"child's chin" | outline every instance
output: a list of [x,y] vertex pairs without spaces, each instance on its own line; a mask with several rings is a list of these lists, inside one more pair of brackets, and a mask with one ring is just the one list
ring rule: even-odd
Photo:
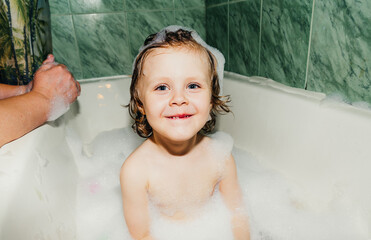
[[184,135],[182,136],[171,136],[170,140],[176,142],[184,142],[189,140],[192,139],[193,136],[187,136],[189,135],[185,136]]
[[176,142],[182,142],[187,141],[191,139],[196,136],[198,132],[192,132],[188,131],[186,132],[180,132],[169,134],[169,140]]

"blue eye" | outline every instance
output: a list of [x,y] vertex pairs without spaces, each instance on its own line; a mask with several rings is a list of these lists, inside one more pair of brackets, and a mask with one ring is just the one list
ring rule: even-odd
[[155,90],[163,91],[168,90],[168,87],[165,85],[161,85],[157,87],[156,88]]
[[201,87],[199,85],[195,83],[192,83],[188,85],[188,88],[191,89],[196,89]]

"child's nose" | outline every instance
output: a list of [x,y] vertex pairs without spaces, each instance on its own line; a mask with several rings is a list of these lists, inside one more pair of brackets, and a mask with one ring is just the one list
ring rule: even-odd
[[184,104],[188,104],[188,100],[186,96],[185,97],[185,92],[183,91],[176,91],[173,96],[170,102],[170,105],[177,105],[179,106]]

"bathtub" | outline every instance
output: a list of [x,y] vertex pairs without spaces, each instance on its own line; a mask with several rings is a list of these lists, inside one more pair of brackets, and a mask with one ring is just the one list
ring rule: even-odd
[[[369,237],[371,233],[371,111],[328,99],[324,94],[292,88],[261,77],[246,77],[231,73],[225,73],[223,94],[230,94],[232,98],[232,114],[219,117],[217,128],[232,135],[237,148],[244,149],[256,157],[260,163],[278,172],[297,185],[304,195],[307,207],[320,214],[325,209],[329,208],[336,198],[346,196],[344,205],[357,212],[357,219],[355,223],[361,231],[360,235]],[[78,172],[74,156],[65,136],[67,129],[73,129],[85,143],[91,142],[100,132],[130,126],[131,121],[126,109],[122,105],[128,103],[130,79],[124,76],[115,78],[82,80],[82,94],[65,115],[53,122],[45,124],[21,138],[0,148],[0,239],[8,240],[39,239],[76,239],[76,188]]]

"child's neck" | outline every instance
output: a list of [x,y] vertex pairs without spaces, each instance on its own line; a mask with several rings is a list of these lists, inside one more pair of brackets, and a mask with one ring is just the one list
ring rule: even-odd
[[149,139],[162,149],[171,155],[176,156],[181,156],[185,155],[191,151],[200,141],[202,139],[202,135],[201,134],[197,134],[190,139],[185,141],[172,141],[162,137],[154,133]]

